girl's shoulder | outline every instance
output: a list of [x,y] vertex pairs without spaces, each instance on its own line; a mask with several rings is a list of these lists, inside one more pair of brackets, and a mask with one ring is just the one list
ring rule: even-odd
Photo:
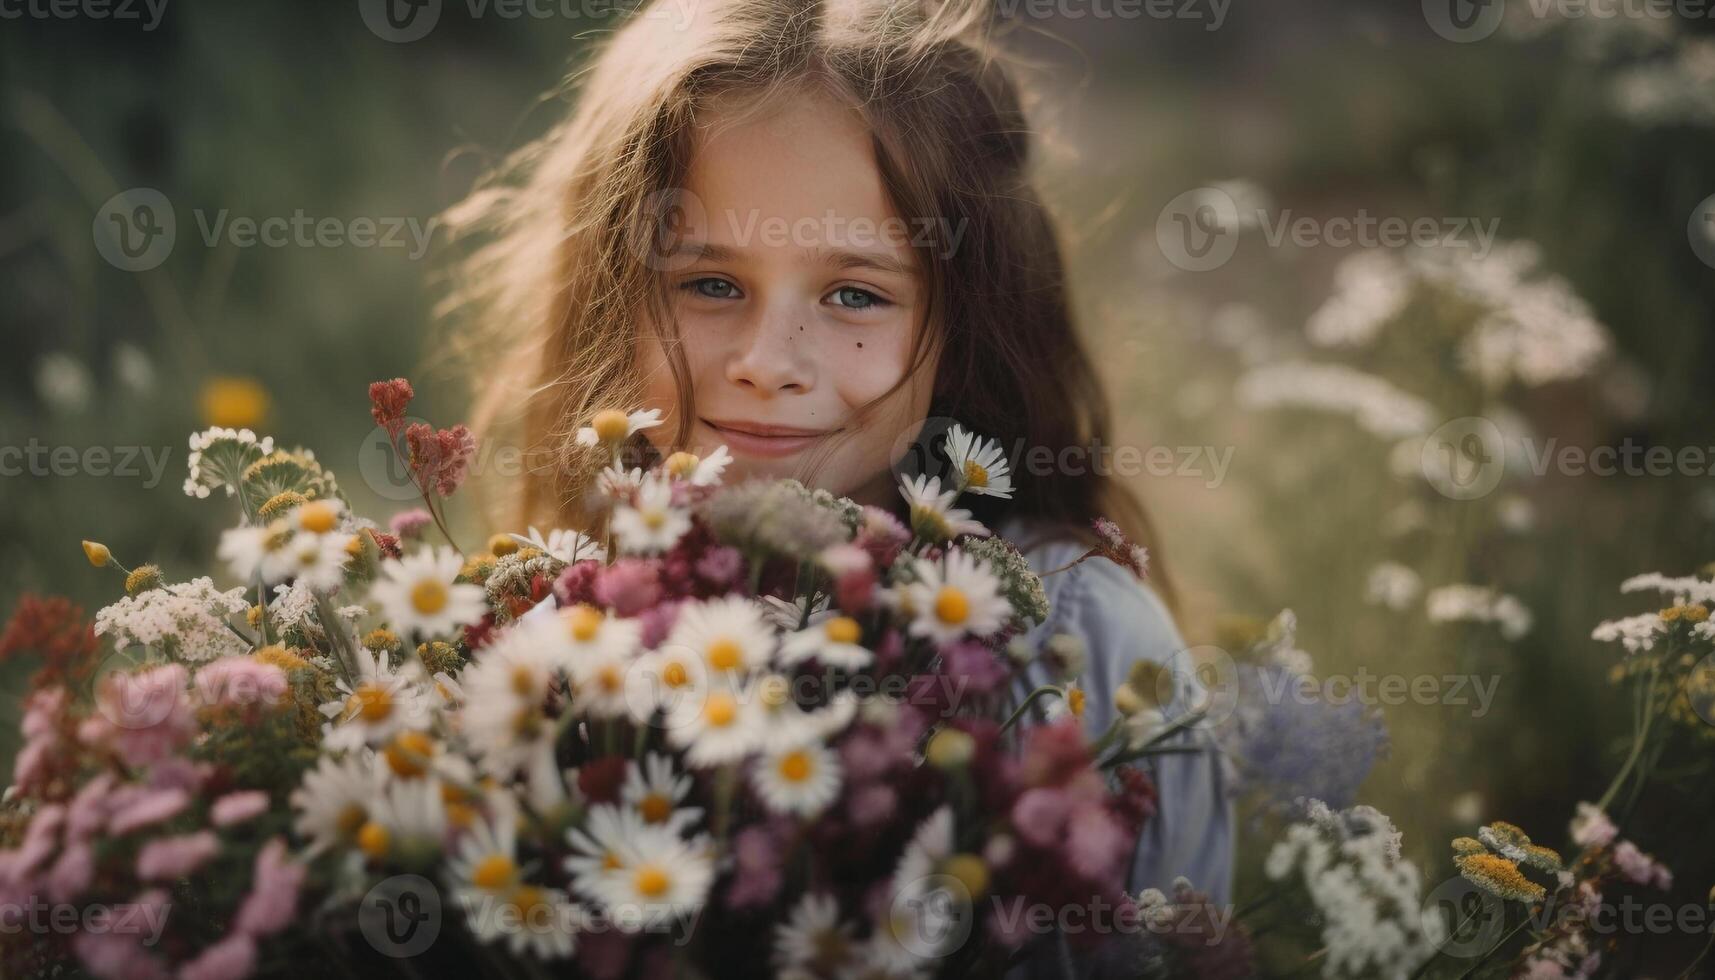
[[1042,638],[1065,632],[1080,634],[1092,649],[1119,647],[1133,656],[1112,659],[1125,660],[1140,658],[1165,661],[1184,646],[1171,612],[1154,588],[1119,565],[1101,556],[1078,562],[1091,546],[1075,532],[1018,520],[1003,523],[996,532],[1017,546],[1032,569],[1041,575],[1049,603],[1048,618],[1031,632]]

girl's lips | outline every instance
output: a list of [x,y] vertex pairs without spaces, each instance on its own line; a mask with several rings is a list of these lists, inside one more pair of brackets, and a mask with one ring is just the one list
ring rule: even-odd
[[739,422],[719,422],[703,418],[702,421],[717,433],[734,453],[760,457],[783,457],[799,452],[832,433],[830,432]]

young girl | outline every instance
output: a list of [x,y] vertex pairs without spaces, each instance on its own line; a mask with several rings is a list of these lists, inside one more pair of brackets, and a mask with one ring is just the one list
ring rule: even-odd
[[[980,519],[1021,546],[1039,572],[1063,567],[1087,551],[1091,519],[1109,516],[1137,540],[1149,540],[1146,515],[1092,449],[1109,441],[1108,407],[1093,363],[1075,328],[1055,228],[1030,179],[1031,141],[1017,88],[988,37],[987,8],[928,0],[654,0],[607,41],[578,85],[576,111],[452,213],[454,228],[478,238],[448,307],[475,322],[487,362],[477,376],[478,421],[489,437],[528,448],[531,464],[507,523],[580,526],[594,473],[572,436],[599,407],[660,408],[667,423],[638,437],[640,453],[731,451],[728,479],[788,475],[866,503],[898,507],[898,467],[910,464],[918,440],[941,436],[925,419],[952,419],[1003,444],[1012,460],[1012,498],[978,497]],[[1112,694],[1138,659],[1165,661],[1184,646],[1162,599],[1116,564],[1095,559],[1046,578],[1052,612],[1032,640],[1069,631],[1086,641],[1087,725],[1099,733],[1113,718]],[[1160,808],[1139,845],[1130,887],[1167,889],[1182,874],[1219,904],[1227,899],[1232,829],[1218,761],[1203,732],[1190,731],[1181,742],[1206,750],[1153,757]]]

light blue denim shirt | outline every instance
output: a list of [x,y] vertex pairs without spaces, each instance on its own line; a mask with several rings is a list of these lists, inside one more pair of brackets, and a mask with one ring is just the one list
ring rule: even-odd
[[[1088,661],[1080,681],[1087,693],[1084,721],[1092,739],[1106,731],[1116,716],[1112,697],[1138,659],[1164,662],[1186,648],[1169,611],[1156,592],[1124,568],[1104,558],[1094,558],[1043,579],[1050,605],[1047,619],[1026,636],[1035,645],[1058,633],[1076,633],[1086,644]],[[1150,774],[1158,793],[1157,814],[1147,822],[1126,887],[1133,894],[1154,886],[1170,895],[1173,879],[1182,875],[1215,904],[1229,902],[1234,851],[1234,822],[1222,759],[1208,732],[1194,726],[1162,744],[1200,747],[1203,751],[1148,756],[1137,764]],[[1062,537],[1031,545],[1031,527],[1015,524],[996,529],[1009,540],[1024,545],[1024,555],[1038,574],[1066,566],[1088,550],[1082,543]],[[1033,667],[1032,685],[1050,682],[1040,666]]]

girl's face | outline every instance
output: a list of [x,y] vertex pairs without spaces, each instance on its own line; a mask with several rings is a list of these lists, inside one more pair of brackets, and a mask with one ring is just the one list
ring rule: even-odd
[[[676,317],[696,413],[688,435],[692,451],[704,454],[725,443],[735,459],[727,478],[790,476],[843,495],[878,503],[892,497],[892,455],[914,437],[929,405],[935,369],[934,354],[897,392],[887,393],[906,376],[923,301],[920,277],[910,246],[911,228],[894,212],[875,164],[870,134],[854,112],[820,95],[795,97],[750,113],[717,112],[702,128],[687,181],[684,216],[662,273]],[[657,324],[645,323],[639,353],[648,407],[661,409],[667,424],[647,431],[660,444],[670,441],[678,424],[677,390]]]

